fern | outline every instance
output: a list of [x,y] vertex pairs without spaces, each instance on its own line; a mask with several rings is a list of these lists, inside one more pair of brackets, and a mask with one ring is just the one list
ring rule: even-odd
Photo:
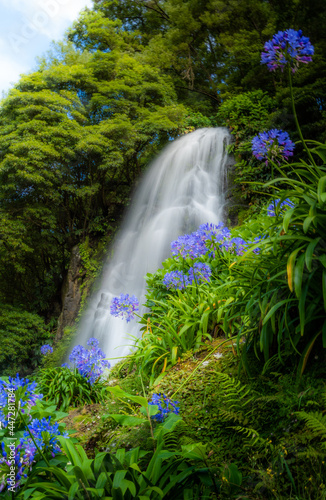
[[259,433],[254,429],[245,427],[237,426],[235,426],[230,427],[230,428],[241,434],[247,439],[247,443],[244,444],[244,447],[249,447],[257,445],[266,447],[265,446],[267,441],[260,437]]
[[299,418],[304,420],[308,428],[314,433],[315,437],[319,437],[322,441],[321,446],[326,450],[326,416],[319,412],[307,413],[303,411],[296,412],[296,414]]
[[219,409],[219,416],[222,420],[227,421],[232,421],[237,422],[240,424],[244,424],[245,426],[248,422],[248,419],[240,412],[235,412],[228,410],[221,409],[220,411]]
[[[240,381],[237,381],[233,378],[224,373],[219,372],[215,372],[218,379],[219,385],[219,390],[222,400],[222,404],[229,410],[234,409],[235,411],[242,410],[254,400],[254,397],[248,398],[248,394],[252,391],[244,385],[241,385]],[[247,411],[246,416],[252,415],[253,409]]]
[[320,451],[315,448],[311,446],[309,446],[306,450],[295,453],[298,458],[311,459],[313,459],[321,461],[324,459],[325,455],[325,453]]

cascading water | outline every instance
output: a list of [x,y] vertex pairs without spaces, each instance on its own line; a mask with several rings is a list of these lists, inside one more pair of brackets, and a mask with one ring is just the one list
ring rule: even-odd
[[225,207],[225,187],[227,156],[225,149],[231,138],[226,128],[208,128],[195,131],[170,143],[152,164],[139,185],[112,250],[112,256],[104,271],[99,292],[93,296],[80,325],[77,343],[84,344],[89,337],[96,337],[107,357],[112,359],[111,365],[130,352],[132,342],[129,336],[139,337],[139,326],[135,320],[130,323],[110,315],[109,308],[112,298],[123,293],[134,294],[143,304],[146,291],[145,275],[159,268],[163,260],[169,256],[171,242],[181,235],[196,230],[200,224],[208,222],[216,224],[222,221]]

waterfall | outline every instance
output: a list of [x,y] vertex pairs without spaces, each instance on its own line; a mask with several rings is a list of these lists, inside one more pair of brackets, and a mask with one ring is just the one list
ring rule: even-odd
[[[122,294],[134,294],[139,300],[140,304],[144,304],[146,289],[145,275],[156,271],[161,265],[162,261],[170,255],[170,243],[180,235],[194,231],[200,224],[208,222],[216,224],[224,219],[227,154],[224,149],[231,139],[226,128],[203,128],[184,136],[170,143],[150,166],[134,195],[129,209],[114,243],[109,261],[104,270],[99,290],[91,298],[86,312],[79,325],[77,342],[85,345],[87,338],[94,337],[99,339],[101,347],[109,359],[125,357],[130,351],[132,343],[130,336],[139,337],[139,325],[135,319],[129,323],[119,318],[112,317],[109,312],[109,307],[112,297]],[[115,364],[119,359],[112,359],[111,365]],[[145,309],[140,308],[139,315]]]

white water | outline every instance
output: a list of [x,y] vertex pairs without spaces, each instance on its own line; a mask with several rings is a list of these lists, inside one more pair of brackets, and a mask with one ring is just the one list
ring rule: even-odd
[[[155,272],[161,265],[162,261],[170,255],[170,243],[179,236],[196,230],[200,224],[208,222],[216,224],[223,220],[225,205],[225,190],[227,155],[224,148],[230,139],[227,129],[221,128],[207,128],[198,130],[182,137],[168,145],[151,165],[135,193],[129,209],[112,249],[112,256],[105,268],[99,290],[91,299],[87,310],[81,322],[76,343],[86,345],[86,341],[90,336],[99,339],[101,347],[108,358],[124,358],[130,351],[132,342],[128,335],[139,337],[139,326],[135,320],[128,323],[124,320],[112,317],[109,312],[109,307],[112,297],[125,293],[136,295],[141,305],[144,302],[146,290],[145,274]],[[111,365],[115,364],[119,359],[111,360]]]

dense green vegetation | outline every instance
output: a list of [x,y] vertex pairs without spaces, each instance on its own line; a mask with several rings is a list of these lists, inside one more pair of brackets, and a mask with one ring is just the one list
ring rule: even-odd
[[[275,1],[248,0],[95,0],[93,9],[84,11],[63,40],[39,61],[38,70],[22,77],[0,105],[0,375],[0,414],[2,446],[0,497],[14,497],[4,488],[12,435],[21,441],[17,451],[15,498],[92,499],[234,499],[326,500],[326,416],[325,354],[326,342],[326,264],[324,235],[326,228],[326,67],[325,2],[302,0]],[[103,355],[92,342],[93,362],[84,352],[74,370],[59,365],[71,332],[42,360],[40,345],[53,344],[57,318],[62,307],[62,292],[73,248],[79,245],[82,268],[75,278],[82,284],[84,305],[89,287],[100,270],[104,247],[116,230],[135,184],[151,159],[170,140],[197,127],[227,125],[235,139],[229,148],[236,161],[230,180],[232,195],[229,220],[242,222],[230,229],[205,227],[197,236],[206,250],[193,255],[181,250],[169,257],[153,275],[148,275],[147,313],[139,320],[143,330],[134,352],[111,371],[108,380],[102,378]],[[313,62],[301,65],[299,71],[269,71],[260,63],[263,44],[279,31],[300,28],[314,46]],[[285,129],[296,144],[293,158],[285,158],[281,147],[263,157],[252,154],[252,138],[269,129]],[[31,373],[37,384],[5,377],[19,372],[21,377]],[[63,437],[64,426],[78,434]],[[15,401],[8,401],[8,388],[15,391]],[[166,394],[165,403],[156,394]]]

